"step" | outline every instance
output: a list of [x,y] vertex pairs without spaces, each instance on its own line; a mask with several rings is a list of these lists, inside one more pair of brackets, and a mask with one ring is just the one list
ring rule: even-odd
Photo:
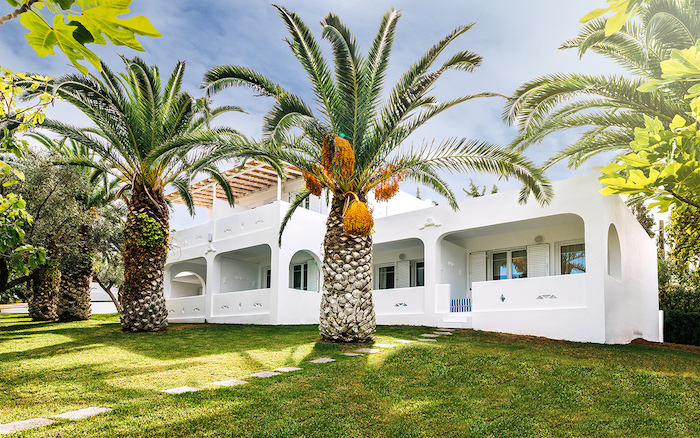
[[442,328],[472,328],[472,317],[470,313],[464,312],[466,313],[452,313],[444,316],[442,322],[437,323],[437,327]]

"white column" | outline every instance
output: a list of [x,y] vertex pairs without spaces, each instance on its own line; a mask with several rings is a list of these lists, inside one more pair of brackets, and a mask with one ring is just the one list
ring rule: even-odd
[[282,186],[281,187],[282,182],[280,177],[278,175],[277,178],[277,192],[276,197],[278,202],[279,201],[281,200]]
[[217,207],[216,209],[217,197],[217,187],[216,185],[212,185],[212,219],[216,219],[216,215]]

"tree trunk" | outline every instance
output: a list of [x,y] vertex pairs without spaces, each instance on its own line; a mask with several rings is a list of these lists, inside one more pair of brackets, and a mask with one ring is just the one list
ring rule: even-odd
[[58,297],[57,314],[59,321],[69,321],[88,320],[91,315],[91,308],[90,285],[91,269],[86,268],[65,272],[64,270],[61,274],[61,279]]
[[323,295],[321,300],[319,332],[324,339],[335,342],[367,342],[373,340],[376,325],[372,295],[372,277],[371,273],[372,257],[372,236],[350,236],[343,231],[343,208],[346,197],[335,195],[327,222],[327,228],[324,240],[323,283]]
[[29,316],[35,321],[54,321],[57,317],[57,300],[61,277],[58,260],[48,260],[46,269],[36,278],[31,283],[31,291],[28,303],[28,308]]
[[163,292],[164,268],[166,258],[169,214],[162,190],[148,189],[137,183],[133,188],[124,235],[124,283],[119,292],[119,300],[122,306],[121,323],[124,331],[146,331],[150,332],[164,330],[167,326],[167,311]]
[[90,227],[84,223],[80,228],[79,235],[82,240],[81,253],[75,260],[75,265],[61,272],[61,281],[58,296],[57,314],[59,321],[68,321],[89,320],[91,313],[90,278],[92,274],[92,261],[87,244],[87,240],[90,232]]

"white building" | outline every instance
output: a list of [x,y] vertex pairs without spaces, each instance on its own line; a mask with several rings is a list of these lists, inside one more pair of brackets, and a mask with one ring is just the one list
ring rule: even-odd
[[[524,206],[517,203],[517,190],[461,201],[457,213],[447,206],[433,207],[407,194],[376,207],[373,274],[375,310],[378,324],[403,324],[469,328],[570,340],[606,343],[626,343],[639,336],[652,341],[660,340],[655,242],[643,230],[618,196],[602,196],[596,174],[554,182],[555,199],[544,209],[532,200]],[[322,280],[320,270],[322,243],[325,227],[325,202],[313,197],[306,209],[298,209],[286,228],[281,247],[277,243],[279,228],[291,201],[304,182],[298,170],[290,168],[291,179],[280,183],[271,168],[251,161],[243,170],[226,173],[237,196],[237,206],[231,209],[209,179],[193,185],[197,205],[209,208],[209,222],[174,233],[166,267],[165,291],[170,322],[250,323],[255,324],[317,324]],[[170,195],[171,201],[178,202],[177,195]]]

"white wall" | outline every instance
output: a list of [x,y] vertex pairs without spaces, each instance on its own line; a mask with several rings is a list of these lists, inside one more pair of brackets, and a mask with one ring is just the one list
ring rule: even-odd
[[373,192],[367,197],[370,205],[373,209],[374,218],[381,218],[413,211],[429,208],[433,206],[431,200],[422,200],[400,190],[395,196],[388,201],[382,202],[377,202],[374,197]]
[[468,298],[467,275],[468,277],[467,254],[465,248],[444,240],[441,245],[440,284],[450,284],[450,300]]
[[615,227],[619,241],[620,272],[611,271],[612,277],[605,269],[605,313],[606,343],[626,343],[638,337],[653,341],[660,341],[658,317],[658,283],[655,239],[649,237],[633,215],[617,196],[609,196],[604,198],[607,207],[606,214],[603,218],[606,233],[602,237],[606,246],[606,268],[611,264],[609,257],[614,256],[615,250],[607,251],[608,232],[612,223]]
[[[262,263],[242,260],[238,260],[226,258],[221,258],[221,268],[220,293],[235,292],[257,289],[261,289],[261,273]],[[269,258],[265,265],[269,266]]]
[[[397,263],[399,253],[405,253],[407,260],[424,258],[425,262],[425,287],[393,290],[382,296],[375,294],[379,324],[439,325],[455,316],[443,314],[448,290],[467,289],[467,256],[469,252],[509,249],[535,244],[534,237],[542,235],[550,250],[550,274],[556,274],[556,243],[585,239],[587,274],[482,283],[484,296],[479,310],[478,297],[474,297],[474,311],[463,322],[472,328],[591,342],[626,342],[640,333],[649,340],[658,339],[658,298],[656,294],[656,258],[653,244],[617,196],[603,197],[595,174],[553,183],[555,198],[549,206],[541,207],[532,200],[527,205],[518,205],[518,191],[462,201],[458,213],[445,205],[376,219],[374,264]],[[220,279],[231,266],[212,262],[221,254],[265,243],[271,247],[272,285],[271,289],[224,293],[220,280],[209,281],[207,287],[207,321],[229,323],[294,324],[317,321],[319,293],[289,290],[289,263],[297,252],[303,250],[320,255],[325,226],[325,216],[305,210],[298,210],[285,232],[281,247],[277,247],[277,230],[289,204],[282,202],[256,209],[267,225],[235,236],[217,234],[210,245],[198,243],[206,228],[190,232],[191,241],[182,257],[206,257],[208,279]],[[620,233],[622,288],[612,284],[607,273],[607,229],[613,222]],[[411,239],[425,244],[401,246],[400,242]],[[457,275],[439,270],[450,268],[449,261],[454,263]],[[557,299],[537,300],[538,295],[555,294]],[[414,313],[395,304],[408,302]],[[169,264],[179,258],[171,251]],[[498,297],[508,294],[504,307]],[[459,276],[458,262],[462,264],[463,276]],[[256,279],[260,285],[259,266]]]
[[[230,207],[227,201],[218,199],[215,202],[213,218],[215,220],[230,217],[243,211],[261,207],[267,203],[276,200],[277,196],[277,188],[274,184],[272,187],[266,190],[260,191],[244,197],[237,198],[234,207]],[[294,201],[295,196],[297,192],[305,187],[305,183],[303,178],[296,178],[282,182],[281,201],[290,203]],[[325,199],[311,195],[310,200],[309,209],[313,211],[325,214],[327,210]]]

